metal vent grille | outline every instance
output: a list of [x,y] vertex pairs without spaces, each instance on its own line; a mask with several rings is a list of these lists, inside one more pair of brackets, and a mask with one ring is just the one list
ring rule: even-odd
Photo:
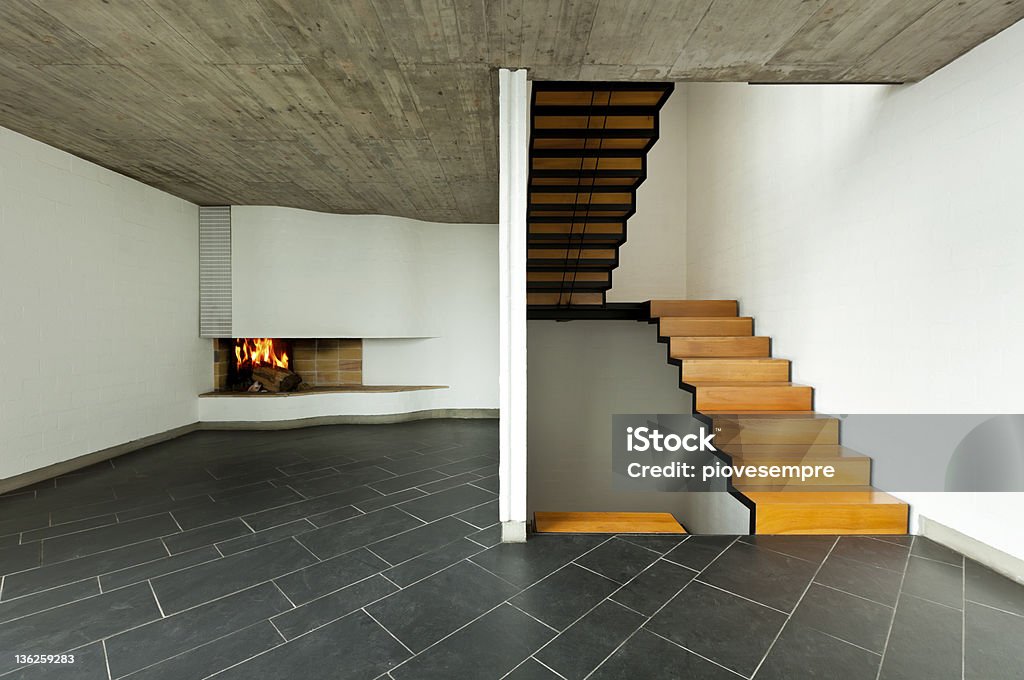
[[212,338],[232,338],[231,216],[231,206],[200,206],[199,211],[200,316],[200,336]]

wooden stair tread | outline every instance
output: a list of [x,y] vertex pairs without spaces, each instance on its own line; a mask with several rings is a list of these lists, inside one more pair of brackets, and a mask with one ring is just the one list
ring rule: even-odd
[[784,490],[790,488],[784,485],[735,485],[737,489],[756,504],[793,505],[819,504],[824,505],[906,505],[905,502],[887,493],[869,486],[829,487],[801,487],[800,491]]
[[684,528],[668,513],[614,512],[534,512],[534,531],[538,533],[627,533],[650,534],[686,534]]
[[791,416],[817,416],[816,412],[812,410],[788,410],[782,411],[760,410],[741,411],[733,410],[713,410],[700,410],[701,414],[719,417],[728,416],[738,417],[765,416],[780,416],[784,417]]
[[717,448],[733,457],[739,457],[752,459],[761,457],[772,458],[803,458],[826,459],[832,458],[857,459],[869,459],[871,458],[856,450],[836,444],[811,444],[807,445],[793,444],[727,444]]
[[798,383],[794,383],[789,381],[698,381],[686,380],[685,382],[696,387],[737,387],[746,388],[769,387],[810,387],[810,386]]

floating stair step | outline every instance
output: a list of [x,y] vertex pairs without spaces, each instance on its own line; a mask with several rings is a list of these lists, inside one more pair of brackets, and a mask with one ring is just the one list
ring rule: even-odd
[[556,149],[570,151],[585,149],[620,149],[645,150],[651,143],[653,138],[651,131],[647,130],[643,134],[626,136],[618,134],[611,136],[592,134],[601,131],[581,131],[570,134],[554,136],[557,131],[544,131],[546,136],[535,136],[531,148],[540,150]]
[[703,411],[703,409],[745,411],[777,410],[781,411],[800,410],[812,409],[813,393],[812,387],[784,382],[767,382],[763,383],[747,382],[711,382],[687,382],[695,388],[695,410]]
[[530,190],[559,188],[563,189],[579,187],[584,190],[597,187],[606,187],[619,190],[634,191],[643,181],[643,177],[632,175],[611,175],[600,177],[564,176],[558,177],[533,177],[530,181]]
[[567,170],[577,173],[584,173],[588,171],[606,172],[617,171],[629,171],[642,172],[645,167],[645,156],[639,155],[626,156],[584,157],[561,154],[557,156],[536,155],[532,158],[531,167],[535,173],[546,171],[563,171]]
[[668,513],[606,512],[535,512],[534,517],[534,531],[538,533],[587,533],[614,534],[618,533],[637,534],[686,534],[684,528]]
[[531,272],[527,272],[527,284],[547,282],[570,282],[574,280],[578,283],[585,281],[595,283],[610,283],[610,274],[605,272],[554,272],[535,271]]
[[815,486],[870,486],[872,458],[850,449],[836,445],[818,445],[804,446],[782,445],[731,445],[718,443],[716,435],[716,443],[719,449],[730,456],[734,465],[773,466],[799,465],[830,466],[834,468],[834,474],[831,478],[820,476],[802,482],[799,478],[787,480],[787,488]]
[[860,486],[837,489],[823,488],[819,490],[780,491],[775,487],[736,487],[755,504],[755,534],[843,534],[888,535],[907,534],[909,505],[892,496],[868,486]]
[[530,205],[582,205],[603,206],[608,205],[625,206],[632,205],[634,200],[632,192],[625,192],[616,190],[604,192],[578,191],[538,191],[534,189],[530,191]]
[[527,252],[527,260],[576,260],[577,258],[587,260],[593,259],[600,260],[614,260],[618,251],[613,248],[574,248],[568,249],[555,246],[529,248]]
[[[538,90],[538,83],[534,83],[534,106],[538,109],[549,106],[577,106],[590,108],[596,106],[649,106],[658,107],[662,104],[670,89],[661,87],[650,87],[646,89],[634,90],[601,90],[591,89],[569,90]],[[622,87],[618,83],[615,87]]]
[[738,316],[738,302],[734,300],[653,300],[648,302],[650,309],[651,318],[670,317],[685,317],[689,316],[702,317]]
[[654,114],[644,115],[590,115],[584,111],[574,115],[533,115],[534,134],[542,134],[547,130],[556,130],[561,132],[570,130],[637,131],[641,130],[648,134],[656,131],[656,118]]
[[766,358],[770,357],[770,338],[763,336],[747,336],[743,337],[673,337],[669,338],[670,357],[679,359],[720,357],[724,358],[757,357]]
[[658,322],[659,328],[659,336],[748,336],[753,335],[753,319],[749,317],[660,317]]
[[564,293],[553,292],[549,293],[545,292],[527,292],[527,304],[541,306],[574,305],[599,306],[604,304],[604,294],[595,292],[584,292]]
[[528,234],[529,238],[587,239],[608,238],[620,239],[625,237],[624,225],[620,222],[590,222],[578,221],[576,222],[552,223],[533,223],[528,226]]
[[599,217],[605,217],[620,220],[628,218],[634,212],[634,205],[590,207],[586,204],[569,204],[560,206],[542,205],[531,206],[528,213],[528,218],[549,217],[555,217],[565,219],[591,219]]
[[714,359],[685,359],[680,366],[680,379],[684,382],[702,381],[751,382],[787,382],[790,377],[790,360],[769,358],[716,358]]
[[732,413],[712,416],[713,424],[716,434],[716,441],[720,446],[737,445],[834,445],[839,443],[839,418],[815,413],[757,415]]

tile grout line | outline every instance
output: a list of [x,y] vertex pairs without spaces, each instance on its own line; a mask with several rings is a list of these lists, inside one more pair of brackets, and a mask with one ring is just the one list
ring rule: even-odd
[[679,643],[656,632],[645,628],[641,628],[645,631],[662,639],[669,643],[686,651],[687,652],[731,673],[746,680],[754,676],[746,676],[739,672],[703,655],[698,653]]
[[[379,626],[383,630],[397,642],[407,651],[410,653],[409,659],[416,657],[416,653],[414,652],[393,633],[376,619],[365,607],[369,605],[365,605],[361,609],[356,611],[361,611],[365,614]],[[396,668],[402,664],[397,664]]]
[[[828,552],[820,563],[808,582],[800,596],[772,641],[768,648],[751,674],[752,678],[757,675],[784,631],[790,622],[794,613],[801,603],[823,567],[839,543],[842,538],[837,536]],[[878,667],[881,668],[881,660]]]
[[[287,594],[283,590],[276,581],[272,580],[270,582],[279,593],[283,596],[293,609],[297,609],[297,606]],[[272,620],[273,617],[267,620]],[[276,617],[279,614],[275,614]]]
[[159,599],[156,594],[151,580],[147,579],[146,582],[149,588],[160,613],[162,619],[167,618]]
[[900,581],[895,602],[893,607],[893,611],[883,647],[881,658],[876,676],[876,680],[880,680],[891,636],[903,591],[903,587],[906,577],[906,572],[909,565],[910,553],[913,547],[914,540],[912,539],[910,548],[907,555]]
[[112,680],[112,674],[110,669],[109,656],[106,646],[106,639],[101,640],[101,645],[103,652],[107,675],[108,680]]

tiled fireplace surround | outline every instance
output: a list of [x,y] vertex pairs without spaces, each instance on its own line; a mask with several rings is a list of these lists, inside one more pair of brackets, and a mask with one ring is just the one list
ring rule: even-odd
[[[363,344],[360,338],[300,338],[290,340],[293,355],[291,369],[298,373],[309,386],[318,388],[362,385],[362,364]],[[231,355],[234,350],[234,339],[216,339],[214,345],[214,380],[215,390],[225,390],[227,386],[228,368]]]

